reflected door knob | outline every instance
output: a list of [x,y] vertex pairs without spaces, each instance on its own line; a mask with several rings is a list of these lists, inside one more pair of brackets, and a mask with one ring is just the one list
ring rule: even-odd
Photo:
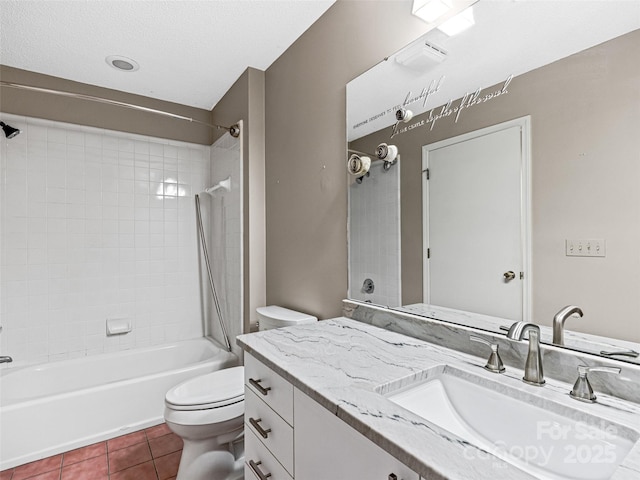
[[508,271],[503,274],[503,275],[506,282],[508,282],[514,279],[515,277],[515,273],[512,271]]

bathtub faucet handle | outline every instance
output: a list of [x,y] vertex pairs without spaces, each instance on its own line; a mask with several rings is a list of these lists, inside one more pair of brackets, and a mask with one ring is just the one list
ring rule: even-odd
[[12,357],[8,356],[0,356],[0,363],[9,363],[13,361]]

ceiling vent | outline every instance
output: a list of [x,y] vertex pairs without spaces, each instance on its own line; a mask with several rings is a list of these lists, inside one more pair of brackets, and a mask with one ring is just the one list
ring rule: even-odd
[[404,49],[395,56],[396,62],[404,66],[414,69],[418,69],[422,70],[433,66],[443,62],[447,56],[447,52],[443,49],[427,41],[423,40]]

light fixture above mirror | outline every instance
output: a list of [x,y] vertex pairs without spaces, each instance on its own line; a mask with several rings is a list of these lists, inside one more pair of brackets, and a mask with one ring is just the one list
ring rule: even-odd
[[412,14],[432,25],[437,25],[437,28],[449,36],[453,36],[465,30],[475,24],[472,5],[461,11],[459,5],[455,6],[452,0],[413,0]]
[[433,23],[448,13],[452,8],[451,2],[447,0],[413,0],[412,14],[420,18],[428,23]]
[[469,7],[469,8],[449,19],[437,27],[441,31],[450,37],[458,34],[473,26],[475,23],[473,12],[473,7]]

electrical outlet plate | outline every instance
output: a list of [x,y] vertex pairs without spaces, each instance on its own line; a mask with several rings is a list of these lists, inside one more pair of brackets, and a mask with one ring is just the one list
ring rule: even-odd
[[566,245],[566,256],[597,257],[606,257],[606,247],[604,239],[568,239],[565,241]]

